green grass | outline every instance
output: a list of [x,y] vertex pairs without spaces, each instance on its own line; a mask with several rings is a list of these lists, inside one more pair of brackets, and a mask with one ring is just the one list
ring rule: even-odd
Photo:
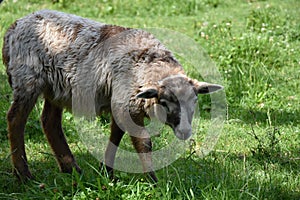
[[[66,112],[64,116],[64,128],[71,148],[84,172],[81,176],[60,173],[41,129],[39,119],[42,103],[37,105],[30,116],[26,131],[26,147],[30,167],[36,180],[20,184],[11,173],[10,155],[6,127],[6,114],[11,101],[11,90],[8,85],[4,67],[0,61],[0,113],[0,198],[9,199],[214,199],[300,199],[300,86],[300,31],[299,14],[300,2],[296,0],[232,0],[224,1],[218,0],[156,1],[105,0],[97,1],[59,0],[55,1],[41,0],[5,0],[0,5],[0,33],[1,39],[6,30],[14,20],[36,10],[47,8],[64,11],[104,22],[137,28],[158,27],[172,29],[187,35],[192,38],[205,50],[218,67],[224,81],[228,106],[228,116],[218,143],[210,154],[204,158],[198,157],[197,150],[209,125],[209,96],[201,97],[205,106],[200,106],[203,118],[195,139],[196,145],[192,145],[181,158],[169,166],[157,171],[159,182],[154,188],[142,175],[116,172],[119,181],[111,182],[98,167],[98,161],[89,153],[78,137],[72,115]],[[170,136],[165,132],[161,137],[155,138],[155,144],[164,146]],[[193,70],[187,65],[187,73],[197,77]],[[108,131],[107,121],[100,129]],[[126,139],[121,145],[128,147]]]

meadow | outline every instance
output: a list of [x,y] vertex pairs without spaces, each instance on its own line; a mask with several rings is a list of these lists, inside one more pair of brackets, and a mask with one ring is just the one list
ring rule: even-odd
[[[99,166],[99,161],[91,155],[79,138],[74,118],[70,113],[65,112],[63,120],[64,130],[73,153],[84,172],[80,175],[74,172],[73,175],[60,173],[53,155],[40,126],[40,115],[42,108],[42,100],[39,101],[30,116],[26,127],[25,142],[29,166],[36,179],[23,183],[18,181],[12,174],[9,145],[7,136],[6,113],[12,100],[12,95],[1,56],[0,65],[0,199],[210,199],[214,200],[237,199],[262,199],[279,200],[284,199],[293,200],[300,199],[300,50],[300,0],[185,0],[146,1],[136,0],[84,0],[4,0],[0,5],[0,38],[4,36],[6,30],[17,19],[40,9],[51,9],[63,11],[102,22],[136,28],[158,27],[176,31],[186,35],[191,38],[203,49],[218,68],[225,88],[227,103],[226,119],[218,142],[208,156],[200,157],[196,152],[210,125],[211,100],[209,96],[200,97],[201,125],[194,131],[197,136],[182,156],[170,165],[157,171],[159,182],[155,186],[142,174],[133,174],[120,171],[116,172],[117,181],[110,180]],[[167,143],[171,133],[167,130],[153,141],[161,145]],[[103,117],[100,129],[104,132],[109,132],[109,118]],[[185,66],[187,73],[196,78],[200,77],[187,63]],[[122,146],[128,146],[126,137]],[[0,48],[4,42],[0,39]]]

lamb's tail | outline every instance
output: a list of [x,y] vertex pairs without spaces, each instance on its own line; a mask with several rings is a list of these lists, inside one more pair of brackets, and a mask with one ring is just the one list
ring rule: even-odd
[[8,80],[10,85],[12,85],[11,75],[9,71],[10,54],[10,39],[11,33],[12,35],[17,24],[17,22],[14,22],[7,31],[4,37],[2,52],[2,58],[3,62],[6,67],[6,72],[8,76]]

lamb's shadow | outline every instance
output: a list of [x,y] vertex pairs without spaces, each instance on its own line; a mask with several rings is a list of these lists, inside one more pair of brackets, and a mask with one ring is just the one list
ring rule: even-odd
[[[190,186],[196,199],[201,198],[206,191],[218,189],[219,193],[222,189],[226,192],[232,191],[230,195],[234,197],[241,196],[246,199],[251,199],[248,195],[251,193],[256,195],[259,188],[263,191],[260,197],[265,198],[276,195],[280,199],[295,199],[300,198],[300,194],[294,191],[288,191],[282,187],[281,182],[274,181],[271,183],[266,183],[266,188],[261,188],[262,184],[259,176],[255,176],[255,173],[261,173],[252,169],[261,164],[261,168],[267,176],[272,176],[272,170],[264,169],[266,165],[265,158],[262,157],[258,158],[254,156],[245,157],[229,153],[211,152],[213,153],[204,158],[200,159],[193,156],[185,158],[181,158],[176,161],[170,166],[164,168],[157,171],[159,182],[157,187],[165,187],[166,184],[172,183],[179,187],[186,182]],[[35,185],[39,189],[39,184],[44,182],[47,187],[59,187],[63,188],[67,185],[72,186],[72,175],[65,174],[59,172],[57,165],[53,156],[49,155],[44,155],[44,159],[34,160],[29,159],[30,167],[32,172],[36,177],[36,181],[29,183]],[[100,170],[98,171],[99,163],[92,155],[87,152],[77,152],[75,156],[83,171],[82,180],[96,185]],[[0,183],[7,183],[1,189],[0,193],[5,194],[16,193],[16,196],[26,191],[26,183],[22,186],[13,175],[8,171],[11,171],[11,166],[8,160],[3,160],[0,165],[2,170],[0,178]],[[279,164],[284,171],[300,174],[299,163],[287,163],[287,158],[277,159],[274,164]],[[130,184],[133,176],[139,177],[142,175],[131,174],[119,172],[114,173],[126,184]],[[176,187],[171,187],[175,197],[177,193]],[[67,186],[64,190],[70,190]]]

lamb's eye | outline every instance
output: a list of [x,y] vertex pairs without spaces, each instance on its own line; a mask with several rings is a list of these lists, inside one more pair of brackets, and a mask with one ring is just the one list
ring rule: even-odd
[[168,106],[166,101],[161,101],[160,104],[165,108],[168,113],[170,110]]

